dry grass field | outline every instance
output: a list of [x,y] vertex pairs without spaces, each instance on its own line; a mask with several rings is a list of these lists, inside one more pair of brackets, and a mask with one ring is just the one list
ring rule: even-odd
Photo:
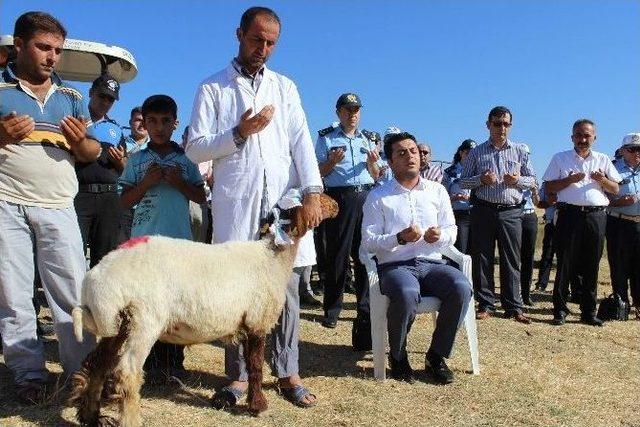
[[[422,379],[413,385],[388,380],[383,383],[373,380],[371,353],[354,353],[350,348],[350,321],[355,317],[354,300],[350,295],[337,329],[329,330],[320,326],[321,312],[317,310],[304,310],[302,315],[301,370],[307,385],[318,397],[318,406],[312,409],[299,409],[277,396],[273,377],[265,377],[266,394],[271,408],[260,418],[249,417],[241,408],[234,412],[219,412],[209,407],[208,402],[214,388],[223,384],[223,350],[217,345],[200,345],[189,348],[186,353],[186,367],[192,373],[185,390],[177,386],[144,385],[142,407],[145,426],[176,426],[241,425],[264,426],[304,425],[325,426],[540,426],[640,426],[640,321],[608,322],[602,329],[578,324],[578,316],[569,316],[567,325],[559,328],[550,325],[551,315],[550,293],[533,293],[536,306],[527,310],[534,322],[529,326],[496,317],[481,321],[478,326],[481,372],[479,376],[470,375],[470,358],[463,331],[459,334],[455,354],[448,363],[456,375],[456,381],[450,386],[439,386],[431,383],[423,376],[424,356],[432,329],[430,317],[422,315],[416,322],[409,340],[410,361]],[[0,355],[0,425],[76,425],[73,410],[64,406],[62,399],[56,395],[38,406],[22,406],[16,402],[9,374]],[[46,344],[50,371],[60,373],[53,341]],[[607,265],[603,259],[599,296],[604,297],[610,290]]]

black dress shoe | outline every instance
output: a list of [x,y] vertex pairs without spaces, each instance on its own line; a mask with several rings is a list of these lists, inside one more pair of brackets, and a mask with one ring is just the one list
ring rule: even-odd
[[389,353],[389,363],[391,370],[391,377],[398,381],[403,381],[411,384],[415,384],[415,379],[413,371],[410,365],[406,356],[402,360],[396,361]]
[[603,320],[595,316],[581,316],[581,323],[589,325],[594,326],[602,327],[604,324]]
[[323,327],[331,329],[335,329],[337,326],[337,320],[333,319],[324,318],[321,323]]
[[439,384],[448,384],[454,382],[454,377],[453,373],[446,364],[444,358],[432,352],[428,352],[425,359],[425,371],[432,376],[433,379]]
[[531,298],[523,298],[523,304],[527,306],[533,306],[535,305]]
[[556,326],[561,326],[565,324],[566,322],[566,314],[562,312],[554,316],[554,320],[553,318],[552,324]]
[[322,306],[322,303],[314,297],[315,296],[308,292],[303,292],[300,296],[300,301],[301,305],[309,307],[318,307]]

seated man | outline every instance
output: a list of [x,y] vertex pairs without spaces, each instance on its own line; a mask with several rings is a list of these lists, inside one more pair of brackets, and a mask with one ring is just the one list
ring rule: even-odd
[[434,296],[442,301],[431,345],[426,354],[426,369],[438,383],[444,384],[453,382],[453,375],[443,359],[450,356],[458,327],[464,319],[472,294],[470,282],[459,270],[445,264],[438,249],[454,244],[457,228],[447,192],[441,184],[420,177],[420,159],[418,146],[413,135],[404,132],[391,135],[385,142],[384,151],[395,178],[375,188],[368,196],[363,209],[362,242],[366,251],[376,256],[381,291],[390,301],[387,315],[390,351],[389,357],[392,378],[413,383],[414,377],[407,358],[406,341],[421,297]]

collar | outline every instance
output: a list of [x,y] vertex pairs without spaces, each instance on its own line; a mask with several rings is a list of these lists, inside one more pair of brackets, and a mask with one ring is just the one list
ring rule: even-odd
[[395,185],[395,189],[400,192],[407,193],[416,190],[425,190],[427,186],[426,181],[427,183],[427,180],[419,176],[419,180],[415,187],[411,188],[413,189],[408,189],[398,182],[394,175],[393,180],[393,181]]
[[486,141],[489,145],[490,145],[492,149],[497,150],[502,150],[504,149],[511,148],[512,144],[512,140],[511,142],[508,138],[504,145],[500,148],[499,149],[494,146],[490,138]]
[[[184,150],[177,143],[173,141],[169,141],[169,145],[171,145],[173,149],[173,153],[179,154],[185,153],[184,152]],[[160,155],[154,150],[152,150],[151,144],[151,140],[149,139],[146,146],[140,150],[143,151],[150,151],[157,155]],[[173,154],[171,153],[166,154],[168,155]]]
[[[2,73],[2,75],[5,81],[11,81],[16,83],[20,82],[16,75],[14,71],[15,67],[15,62],[10,62]],[[52,84],[53,83],[59,86],[63,86],[62,80],[54,70],[51,75]]]
[[575,149],[575,146],[572,150],[574,158],[584,160],[586,160],[593,157],[593,150],[589,148],[589,152],[587,156],[585,157],[580,156]]
[[342,126],[341,124],[336,128],[347,138],[351,138],[349,139],[360,137],[362,136],[361,131],[361,130],[357,128],[355,129],[353,137],[348,136],[344,131]]
[[244,77],[252,80],[254,79],[259,75],[263,77],[266,67],[263,63],[263,65],[260,69],[259,68],[255,74],[255,75],[250,74],[238,61],[237,58],[234,58],[231,63],[235,71],[240,75]]
[[622,158],[622,163],[626,169],[627,169],[634,173],[638,171],[640,171],[640,164],[636,165],[636,167],[635,168],[630,165],[623,159]]

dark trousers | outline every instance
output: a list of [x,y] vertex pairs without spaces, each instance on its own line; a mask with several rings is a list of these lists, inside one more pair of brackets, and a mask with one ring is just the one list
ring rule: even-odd
[[606,234],[607,242],[607,251],[613,292],[618,294],[624,301],[629,302],[629,287],[631,291],[632,305],[636,306],[640,306],[640,224],[633,221],[607,216]]
[[390,354],[394,360],[402,360],[406,358],[406,345],[407,337],[416,314],[418,305],[422,297],[433,296],[440,300],[441,304],[431,342],[430,349],[437,354],[443,357],[449,357],[454,343],[457,330],[463,320],[470,301],[472,297],[471,287],[467,279],[460,270],[446,264],[424,260],[413,260],[383,264],[378,266],[381,293],[389,298],[389,305],[387,313]]
[[580,308],[583,316],[592,316],[596,314],[597,294],[597,284],[599,265],[603,250],[606,224],[606,214],[603,210],[590,212],[583,212],[573,208],[564,207],[558,211],[556,227],[558,268],[553,293],[554,315],[558,317],[562,313],[568,313],[567,300],[569,283],[572,278],[576,279],[580,294]]
[[325,222],[323,222],[317,227],[313,229],[314,237],[314,241],[316,253],[316,267],[318,275],[320,282],[324,282],[326,275],[327,266],[326,249],[326,245]]
[[543,290],[547,287],[552,267],[554,255],[556,251],[554,233],[555,235],[555,227],[553,223],[546,223],[544,229],[542,251],[539,265],[537,287]]
[[144,371],[159,371],[166,374],[170,374],[172,369],[182,369],[184,360],[184,346],[157,341],[152,348],[144,363]]
[[349,257],[353,258],[354,268],[354,285],[356,292],[358,321],[369,323],[369,296],[368,281],[365,268],[359,258],[359,251],[361,239],[362,209],[369,191],[355,191],[341,187],[341,189],[327,188],[326,193],[338,203],[339,212],[336,218],[325,221],[326,244],[326,257],[327,263],[323,304],[325,315],[328,319],[336,320],[341,312],[345,286],[347,279],[347,271],[350,267]]
[[526,301],[530,299],[530,290],[533,272],[534,257],[538,227],[538,218],[535,212],[532,213],[524,214],[522,218],[522,233],[521,256],[521,291],[522,299]]
[[90,267],[95,266],[107,253],[116,248],[119,243],[120,235],[121,207],[119,195],[115,192],[92,193],[88,192],[79,192],[74,201],[75,208],[82,237],[85,253],[90,249]]
[[455,243],[455,247],[461,252],[465,254],[468,254],[470,250],[469,246],[470,238],[471,215],[470,210],[454,210],[455,221],[457,228],[457,235]]
[[475,294],[479,310],[495,311],[495,290],[494,273],[495,245],[497,240],[500,262],[500,295],[502,307],[507,313],[521,313],[523,305],[520,290],[520,253],[522,240],[521,236],[522,208],[515,208],[501,211],[479,204],[472,207],[471,218],[471,240],[472,270]]

